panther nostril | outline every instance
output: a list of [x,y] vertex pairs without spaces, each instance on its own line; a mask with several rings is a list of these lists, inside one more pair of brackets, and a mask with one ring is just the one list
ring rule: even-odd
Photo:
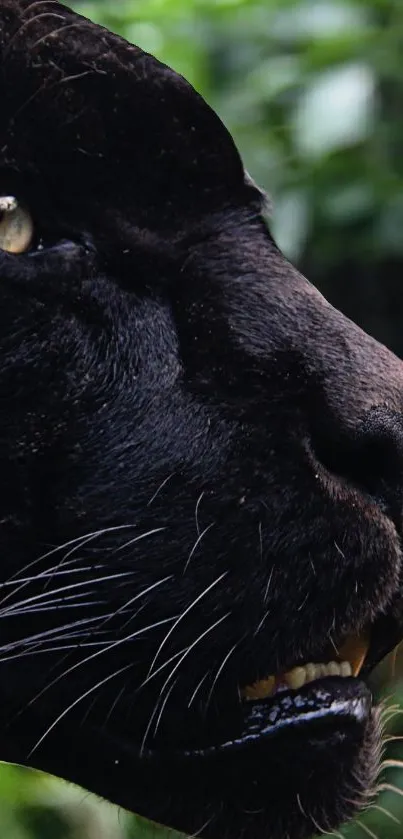
[[344,478],[365,493],[370,494],[392,519],[400,530],[402,526],[403,498],[403,415],[386,407],[373,407],[354,431],[338,433],[325,441],[322,432],[316,442],[315,451],[323,465],[335,474]]

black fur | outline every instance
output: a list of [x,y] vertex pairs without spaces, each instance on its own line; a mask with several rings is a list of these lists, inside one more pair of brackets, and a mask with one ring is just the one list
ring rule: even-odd
[[315,829],[332,829],[366,802],[380,762],[377,711],[360,721],[287,733],[267,747],[226,757],[183,757],[190,748],[205,749],[231,734],[231,721],[239,712],[238,686],[302,662],[323,660],[323,649],[396,609],[399,595],[403,446],[403,364],[334,309],[281,255],[264,224],[264,196],[247,178],[232,139],[214,113],[182,78],[138,49],[51,1],[0,0],[0,195],[14,195],[33,212],[37,239],[31,252],[16,256],[0,251],[1,614],[1,759],[37,766],[77,782],[119,804],[174,827],[208,837],[308,837]]

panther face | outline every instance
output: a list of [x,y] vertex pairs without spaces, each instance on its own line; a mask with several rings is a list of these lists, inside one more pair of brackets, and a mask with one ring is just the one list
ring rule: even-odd
[[379,767],[379,715],[363,678],[402,635],[401,552],[403,445],[403,364],[334,309],[280,254],[264,222],[264,197],[246,175],[233,142],[218,118],[183,79],[148,55],[51,0],[0,0],[0,449],[1,455],[0,758],[38,767],[72,780],[127,808],[175,828],[207,837],[298,839],[334,828],[368,801]]

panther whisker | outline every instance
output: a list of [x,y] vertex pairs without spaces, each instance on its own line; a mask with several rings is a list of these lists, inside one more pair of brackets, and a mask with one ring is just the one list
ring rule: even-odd
[[114,699],[105,718],[102,728],[105,729],[106,726],[119,702],[123,694],[127,687],[125,683]]
[[[104,528],[88,533],[79,536],[65,542],[47,551],[25,565],[8,578],[7,583],[19,578],[19,576],[29,569],[45,559],[62,550],[71,546],[76,546],[77,549],[82,546],[82,543],[86,544],[100,536],[107,535],[122,530],[135,527],[137,526],[133,523]],[[63,559],[65,559],[74,552],[68,552]],[[56,566],[59,567],[60,563]]]
[[346,559],[346,555],[345,554],[342,550],[338,544],[336,540],[334,540],[334,545],[336,549],[340,556],[344,559]]
[[187,839],[197,839],[197,837],[201,835],[204,830],[213,822],[216,817],[216,815],[214,814],[202,824],[202,826],[188,836]]
[[54,635],[56,633],[66,629],[74,628],[78,626],[89,625],[99,621],[99,616],[92,616],[94,617],[85,618],[57,627],[37,633],[27,638],[20,639],[9,644],[0,646],[0,653],[18,647],[25,646],[29,643]]
[[163,687],[157,699],[147,724],[142,740],[139,753],[141,757],[142,753],[143,754],[145,747],[146,742],[148,738],[153,722],[158,712],[161,702],[164,709],[165,703],[169,697],[173,688],[178,680],[178,676],[174,681],[172,685],[168,688],[164,698],[164,692],[165,684]]
[[95,693],[84,712],[79,723],[80,727],[84,727],[85,723],[92,713],[93,709],[100,697],[100,693]]
[[94,653],[73,665],[65,671],[57,676],[54,680],[33,697],[27,704],[26,707],[29,707],[58,682],[77,669],[86,665],[90,661],[134,639],[170,621],[172,619],[166,618],[144,627],[129,635],[119,639],[110,644],[106,647]]
[[[101,565],[97,566],[89,566],[77,565],[82,561],[80,557],[76,557],[75,559],[69,560],[66,564],[68,567],[63,566],[63,569],[58,565],[51,568],[47,571],[42,571],[20,580],[17,582],[27,584],[32,583],[36,583],[41,580],[47,580],[50,578],[64,576],[86,572],[90,572],[104,566]],[[0,584],[0,590],[9,587],[16,585],[16,580],[6,580]],[[16,589],[14,588],[12,594],[20,590],[20,588]]]
[[[112,614],[113,618],[115,618],[120,614],[126,610],[128,610],[130,606],[141,598],[153,591],[164,583],[172,579],[174,575],[170,574],[150,585],[136,594],[127,601]],[[130,622],[131,618],[129,619],[124,626],[125,626]]]
[[234,652],[239,646],[245,636],[244,636],[236,642],[231,648],[225,656],[217,670],[212,684],[206,700],[205,710],[207,710],[211,700],[213,693],[215,687],[219,678],[223,671],[229,659]]
[[170,475],[162,481],[158,488],[151,497],[145,506],[149,507],[153,502],[160,492],[175,474],[173,471]]
[[[31,583],[36,583],[42,579],[41,575],[36,576],[38,577],[26,578],[26,580],[10,590],[0,601],[0,614],[6,603],[16,597],[17,593],[18,594]],[[78,572],[76,568],[69,569],[70,573],[74,575]],[[46,591],[46,582],[43,587],[42,596]],[[26,601],[17,601],[21,603]]]
[[379,839],[379,836],[375,833],[363,822],[358,818],[356,818],[356,824],[372,839]]
[[373,803],[371,806],[371,809],[377,810],[397,824],[400,825],[402,824],[401,820],[395,815],[392,813],[386,808],[378,804]]
[[[110,644],[110,639],[107,640],[87,641],[88,635],[85,631],[53,637],[51,640],[55,643],[50,647],[44,647],[46,640],[42,642],[38,641],[30,645],[31,648],[25,649],[18,653],[0,657],[0,662],[4,662],[21,658],[41,655],[45,653],[50,653],[66,649],[77,651],[78,646],[77,643],[78,640],[80,649],[97,647],[98,648]],[[63,642],[74,639],[74,643],[68,645]]]
[[[49,606],[62,603],[66,604],[72,601],[78,604],[84,602],[83,599],[92,593],[90,583],[88,580],[88,584],[90,591],[75,591],[71,594],[64,595],[60,597],[53,597],[53,592],[52,590],[47,593],[48,597],[41,602],[37,603],[25,604],[25,601],[17,602],[14,609],[8,608],[4,615],[0,615],[5,618],[11,616],[13,617],[17,614],[22,614],[35,613],[45,609]],[[97,600],[96,603],[92,600],[88,602],[94,602],[94,605],[98,605],[103,600]]]
[[394,785],[389,783],[383,782],[378,787],[379,792],[387,791],[392,792],[401,797],[403,797],[403,790],[398,787]]
[[323,834],[321,835],[331,836],[335,835],[333,831],[329,831],[319,825],[312,814],[310,812],[309,817],[309,818],[315,826],[319,833]]
[[299,809],[304,818],[307,818],[307,815],[302,805],[302,804],[299,792],[296,796],[298,807]]
[[382,723],[385,725],[390,724],[391,720],[395,719],[397,717],[401,716],[403,713],[403,709],[395,709],[388,712],[383,713],[381,717]]
[[227,576],[228,572],[227,570],[220,575],[199,594],[179,616],[169,631],[165,636],[158,649],[151,663],[147,676],[151,675],[155,664],[162,650],[176,628],[179,624],[200,601],[217,585]]
[[266,604],[268,599],[269,592],[271,585],[274,572],[274,565],[273,565],[270,571],[267,582],[263,599],[263,603]]
[[31,757],[59,722],[75,707],[82,701],[105,684],[122,673],[133,667],[133,663],[130,663],[109,674],[82,694],[63,711],[47,729],[30,751],[28,757]]
[[227,618],[230,616],[231,612],[226,612],[222,617],[217,620],[212,624],[205,630],[188,646],[183,654],[171,671],[161,689],[161,693],[162,693],[167,684],[178,669],[182,664],[185,659],[198,643],[204,639],[204,638]]
[[196,697],[199,690],[202,686],[207,677],[210,675],[211,671],[207,670],[197,684],[189,700],[187,707],[189,709],[191,706]]
[[302,601],[297,607],[297,611],[299,612],[303,610],[309,598],[310,594],[310,592],[308,591]]
[[190,552],[182,573],[184,574],[187,570],[191,560],[197,548],[205,534],[214,526],[214,522],[212,522],[204,528],[204,529],[198,536]]
[[202,491],[202,492],[198,498],[196,503],[195,510],[195,516],[196,530],[199,537],[200,535],[200,529],[198,515],[199,507],[201,502],[204,495],[204,491]]
[[150,681],[155,680],[156,676],[163,670],[173,661],[179,658],[188,647],[183,647],[164,662],[155,670],[150,674],[152,675],[147,675],[145,679],[141,682],[137,689],[138,692],[145,687]]
[[83,581],[68,584],[68,585],[54,589],[50,591],[46,591],[11,605],[5,609],[1,608],[3,601],[0,601],[0,618],[4,617],[11,613],[16,609],[34,602],[37,603],[52,595],[78,589],[84,587],[89,587],[93,588],[93,586],[106,581],[110,582],[117,579],[131,577],[133,576],[132,571],[126,571],[113,574],[109,574],[96,578],[87,579]]
[[[153,735],[153,739],[156,736],[167,702],[174,688],[178,681],[178,676],[170,686],[167,691],[164,699],[161,706],[154,728]],[[146,733],[145,740],[147,736],[147,731]]]
[[329,632],[328,638],[331,645],[337,657],[339,656],[339,652],[338,648],[333,639],[331,634]]
[[206,636],[228,617],[230,613],[227,613],[216,621],[205,630],[187,647],[177,663],[172,669],[161,688],[160,693],[145,731],[140,750],[140,755],[143,753],[147,737],[151,727],[154,716],[157,712],[158,706],[170,681],[185,659],[198,643],[203,640]]
[[253,637],[255,638],[256,637],[263,626],[270,613],[271,609],[271,607],[269,607],[265,612],[259,623],[253,633]]
[[[61,610],[79,608],[81,609],[87,607],[92,608],[95,606],[104,606],[108,602],[105,600],[81,600],[80,595],[74,596],[63,598],[58,598],[54,600],[51,600],[44,605],[37,606],[37,605],[32,606],[19,610],[19,608],[3,617],[8,617],[25,616],[30,614],[34,615],[48,613],[54,611],[60,612]],[[89,592],[85,592],[82,596],[87,596]],[[75,602],[67,602],[72,600]]]
[[[43,649],[39,648],[32,650],[26,650],[16,654],[2,657],[0,657],[0,662],[8,662],[31,657],[44,655],[50,653],[60,652],[68,650],[71,651],[77,649],[77,643],[69,645],[65,644]],[[96,642],[79,644],[82,647],[95,646]],[[108,642],[99,642],[103,644]]]
[[149,604],[149,601],[146,601],[140,605],[136,610],[132,612],[128,609],[127,604],[125,606],[125,610],[120,614],[125,615],[127,611],[129,614],[127,620],[122,623],[121,628],[122,633],[141,613]]
[[396,768],[403,769],[403,760],[397,758],[393,759],[388,758],[383,760],[380,767],[381,771],[388,768]]
[[[6,655],[0,657],[0,662],[5,662],[40,655],[44,652],[48,651],[53,652],[61,649],[57,636],[56,639],[51,639],[56,643],[51,647],[45,647],[44,645],[47,641],[33,643],[27,648],[19,652]],[[69,633],[60,637],[60,642],[64,642],[73,638],[76,642],[71,645],[71,649],[77,649],[76,639],[87,637],[85,633],[73,633]]]
[[113,555],[121,551],[135,543],[136,543],[149,536],[166,530],[166,527],[158,527],[160,528],[155,528],[151,530],[137,536],[123,544],[124,545],[119,546],[113,550],[112,555]]
[[394,708],[398,708],[400,707],[400,703],[401,702],[397,701],[392,705],[390,704],[392,699],[397,699],[396,692],[396,690],[394,690],[386,695],[383,696],[383,697],[381,705],[381,711],[386,709],[386,710],[391,707]]
[[262,530],[262,523],[263,522],[259,521],[258,529],[259,537],[259,552],[261,564],[263,561],[263,551]]

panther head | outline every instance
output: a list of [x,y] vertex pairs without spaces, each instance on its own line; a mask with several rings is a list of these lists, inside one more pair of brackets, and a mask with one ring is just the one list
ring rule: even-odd
[[184,79],[142,51],[51,0],[0,0],[0,338],[1,564],[0,647],[1,759],[41,768],[78,783],[116,803],[167,825],[206,837],[303,839],[316,830],[331,830],[369,801],[379,767],[380,725],[365,679],[372,667],[402,637],[401,548],[403,473],[403,367],[400,361],[331,306],[281,255],[266,226],[264,196],[246,174],[233,141],[219,119]]

